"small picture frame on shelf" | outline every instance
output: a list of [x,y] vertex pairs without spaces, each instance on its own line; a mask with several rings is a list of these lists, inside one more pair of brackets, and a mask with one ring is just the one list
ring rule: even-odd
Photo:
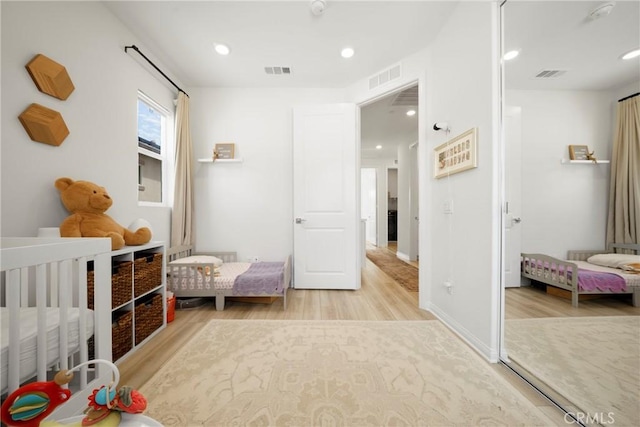
[[216,143],[215,146],[213,156],[213,160],[228,159],[234,159],[235,145],[234,143]]
[[584,145],[569,145],[569,154],[570,160],[589,160],[589,151],[588,146]]

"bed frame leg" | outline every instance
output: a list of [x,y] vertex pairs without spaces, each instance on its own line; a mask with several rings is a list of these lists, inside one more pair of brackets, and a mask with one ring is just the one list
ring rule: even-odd
[[574,289],[572,292],[572,306],[577,308],[579,303],[579,293]]
[[224,310],[225,302],[225,296],[221,294],[216,294],[215,297],[216,310],[219,311],[220,311]]
[[634,291],[632,295],[632,303],[634,307],[640,307],[640,289],[634,289]]

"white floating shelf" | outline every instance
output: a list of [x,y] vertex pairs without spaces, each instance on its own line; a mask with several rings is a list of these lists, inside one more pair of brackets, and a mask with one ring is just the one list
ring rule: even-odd
[[572,160],[562,159],[561,162],[563,164],[607,164],[610,163],[610,160],[603,160],[597,159],[597,163],[593,163],[595,162],[591,160]]
[[242,163],[243,159],[239,158],[235,159],[216,159],[215,161],[211,158],[202,158],[197,160],[200,163]]

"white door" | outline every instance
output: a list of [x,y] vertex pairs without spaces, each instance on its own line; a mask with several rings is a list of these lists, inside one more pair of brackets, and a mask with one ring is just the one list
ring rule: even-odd
[[366,241],[374,245],[377,245],[377,168],[361,168],[361,217],[366,220]]
[[359,180],[358,148],[356,138],[356,108],[354,104],[333,104],[297,107],[293,111],[293,136],[294,258],[294,287],[301,289],[360,289],[359,224],[359,199],[356,191]]
[[521,153],[521,107],[505,107],[505,189],[507,204],[505,208],[505,287],[519,287],[521,283],[520,267],[521,237],[520,215],[521,209],[521,164],[522,160]]

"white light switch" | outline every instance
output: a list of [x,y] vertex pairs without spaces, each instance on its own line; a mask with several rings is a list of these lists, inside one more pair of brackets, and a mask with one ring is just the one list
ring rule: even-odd
[[447,214],[452,214],[453,212],[453,200],[447,200],[444,202],[443,209],[444,213]]

